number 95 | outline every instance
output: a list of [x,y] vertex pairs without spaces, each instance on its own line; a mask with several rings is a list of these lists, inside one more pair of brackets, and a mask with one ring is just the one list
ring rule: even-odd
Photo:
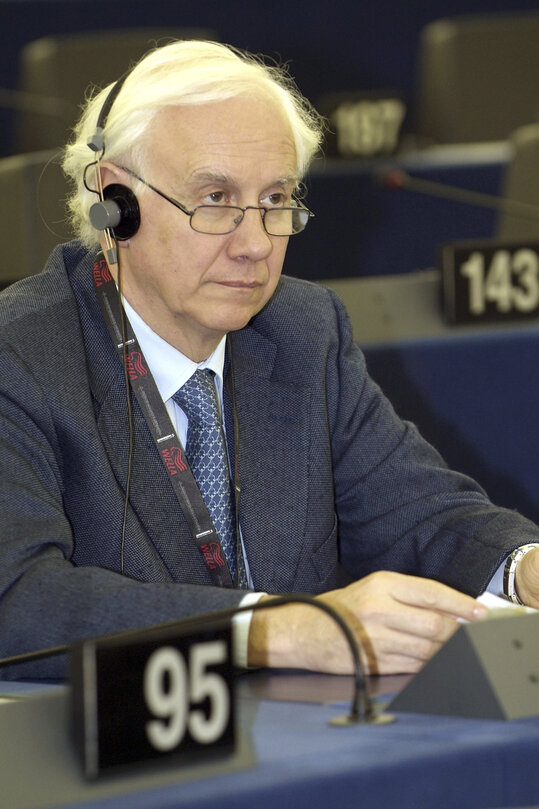
[[[189,649],[187,664],[183,655],[177,648],[170,646],[161,647],[151,654],[145,666],[143,681],[144,700],[148,709],[154,718],[147,721],[145,728],[147,739],[154,748],[162,752],[169,752],[180,745],[187,731],[195,742],[208,745],[218,741],[227,727],[230,716],[230,694],[226,680],[215,671],[208,671],[208,667],[227,663],[228,651],[224,640],[216,640],[194,644]],[[191,707],[209,699],[209,710]]]

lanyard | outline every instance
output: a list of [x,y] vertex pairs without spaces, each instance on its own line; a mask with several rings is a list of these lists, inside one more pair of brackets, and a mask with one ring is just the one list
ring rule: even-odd
[[[103,255],[99,253],[93,267],[93,281],[100,306],[112,340],[122,361],[126,366],[130,384],[147,423],[168,476],[198,548],[215,585],[227,587],[234,586],[221,544],[210,515],[187,461],[184,449],[174,429],[165,406],[129,321],[125,318],[126,326],[125,345],[118,291]],[[242,552],[239,537],[238,512],[239,485],[236,468],[235,472],[236,530],[238,562],[235,567],[239,568],[239,556]],[[234,407],[234,424],[237,431],[237,421]]]

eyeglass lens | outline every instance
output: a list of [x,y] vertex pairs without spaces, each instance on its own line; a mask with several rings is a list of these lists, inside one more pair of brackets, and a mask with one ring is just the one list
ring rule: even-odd
[[[224,206],[200,206],[192,213],[191,222],[193,229],[200,232],[214,234],[225,234],[231,232],[237,227],[244,217],[244,211],[240,208]],[[269,235],[286,236],[301,232],[306,226],[309,219],[309,210],[302,208],[279,208],[279,209],[264,210],[263,217],[264,226]]]

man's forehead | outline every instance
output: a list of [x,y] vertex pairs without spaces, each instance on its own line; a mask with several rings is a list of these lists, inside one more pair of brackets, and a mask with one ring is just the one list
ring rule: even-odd
[[164,119],[160,122],[166,129],[173,127],[180,130],[184,127],[201,132],[206,136],[213,135],[217,137],[225,132],[229,138],[237,135],[240,139],[250,131],[255,131],[269,135],[278,130],[283,134],[291,134],[291,127],[289,119],[282,106],[273,98],[267,95],[254,95],[246,94],[202,104],[172,105],[160,110],[156,117]]
[[221,102],[197,106],[173,107],[164,109],[155,121],[154,138],[150,138],[152,163],[163,161],[171,172],[180,171],[184,181],[201,184],[214,181],[231,183],[235,181],[238,167],[244,167],[250,163],[262,173],[271,175],[271,181],[282,185],[295,184],[297,172],[295,141],[287,117],[272,99],[260,99],[250,105],[244,98],[234,98]]

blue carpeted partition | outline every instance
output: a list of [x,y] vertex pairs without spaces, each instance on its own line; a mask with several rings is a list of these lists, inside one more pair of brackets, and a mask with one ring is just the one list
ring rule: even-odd
[[538,380],[539,328],[531,326],[509,330],[502,329],[369,345],[365,349],[369,370],[393,403],[399,415],[416,423],[425,437],[436,446],[450,465],[471,475],[481,483],[496,503],[516,510],[539,523],[539,384]]

